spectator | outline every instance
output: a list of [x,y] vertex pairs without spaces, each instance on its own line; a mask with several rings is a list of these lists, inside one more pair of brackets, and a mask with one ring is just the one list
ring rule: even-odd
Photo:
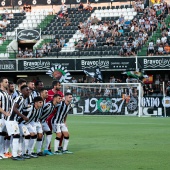
[[152,40],[150,43],[149,41],[148,54],[149,56],[153,56],[154,54],[154,44]]
[[78,7],[78,11],[81,11],[82,12],[84,8],[84,6],[82,2],[81,2]]
[[65,39],[62,37],[60,40],[60,44],[63,49],[65,43]]
[[12,10],[8,17],[10,19],[14,19],[14,13],[13,15]]
[[91,25],[98,25],[98,24],[100,20],[95,16],[94,17],[91,21]]
[[65,19],[66,22],[65,23],[63,26],[66,26],[64,27],[71,25],[71,19],[66,16]]
[[85,10],[87,10],[92,11],[93,9],[90,2],[88,2],[86,8],[85,6]]
[[170,47],[167,42],[164,47],[165,54],[170,54]]
[[124,16],[122,14],[119,19],[119,24],[123,24],[124,22]]
[[161,41],[164,45],[167,41],[167,37],[165,35],[164,33],[161,39]]
[[159,55],[163,55],[164,53],[164,49],[162,44],[160,44],[158,48],[158,53]]

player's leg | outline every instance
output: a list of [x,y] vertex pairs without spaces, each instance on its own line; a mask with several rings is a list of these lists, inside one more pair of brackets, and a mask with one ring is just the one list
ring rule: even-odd
[[6,135],[5,128],[5,121],[2,117],[2,119],[0,119],[0,158],[9,158],[5,156],[4,153],[5,140],[4,140]]
[[27,126],[28,130],[30,134],[30,139],[28,149],[28,155],[32,157],[33,158],[37,158],[38,157],[37,154],[33,153],[33,150],[35,146],[37,137],[36,128],[36,126],[33,126],[29,123]]
[[64,124],[61,125],[61,130],[63,134],[64,138],[63,150],[62,153],[65,154],[71,154],[74,152],[68,151],[69,135],[69,134],[67,126]]
[[46,156],[42,153],[41,149],[42,147],[42,143],[43,133],[42,127],[40,123],[41,122],[36,122],[36,126],[37,136],[37,155],[40,156]]
[[61,126],[60,128],[61,124],[52,124],[53,130],[56,134],[56,137],[54,141],[54,154],[61,155],[59,154],[63,154],[62,153],[58,151],[59,144],[61,137],[62,133],[61,132]]
[[46,136],[45,141],[44,152],[42,152],[46,155],[53,155],[48,149],[49,145],[51,142],[52,136],[52,132],[49,127],[47,123],[45,122],[43,122],[42,125],[43,132],[45,132]]
[[30,159],[30,157],[27,153],[28,148],[30,140],[30,134],[28,130],[26,125],[21,123],[20,125],[19,123],[20,135],[21,136],[23,136],[23,143],[24,147],[22,149],[22,157],[25,159]]

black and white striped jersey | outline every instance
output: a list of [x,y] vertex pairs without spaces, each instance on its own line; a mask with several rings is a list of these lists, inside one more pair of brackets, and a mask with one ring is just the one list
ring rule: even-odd
[[22,109],[26,106],[24,104],[26,99],[23,98],[23,96],[19,96],[15,98],[12,105],[11,112],[10,111],[11,114],[9,118],[10,121],[13,121],[18,119],[19,117],[15,111],[14,110],[14,105],[17,104],[18,104],[19,107],[17,109],[22,115]]
[[[5,112],[9,112],[11,108],[11,104],[12,104],[10,99],[11,99],[8,93],[7,92],[0,89],[0,106]],[[4,118],[4,114],[0,112],[0,119],[3,118]]]
[[71,103],[68,105],[65,104],[65,101],[62,101],[60,105],[57,107],[57,111],[53,118],[52,119],[52,123],[64,123],[64,120],[68,112],[72,107],[71,108]]
[[42,112],[42,114],[40,118],[41,123],[42,122],[45,122],[46,120],[49,116],[54,110],[58,105],[57,106],[53,105],[53,102],[51,101],[46,103],[43,105]]
[[35,118],[39,116],[40,114],[41,116],[42,108],[38,109],[35,108],[34,104],[30,104],[32,105],[28,105],[27,107],[23,108],[23,113],[22,114],[26,116],[29,120],[26,122],[23,118],[19,118],[18,121],[20,123],[28,124],[33,121],[35,122]]
[[22,94],[20,91],[16,90],[15,91],[12,95],[12,100],[14,101],[16,97],[23,95]]

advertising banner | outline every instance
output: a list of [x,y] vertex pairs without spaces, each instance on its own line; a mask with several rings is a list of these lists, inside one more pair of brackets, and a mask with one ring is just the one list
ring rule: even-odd
[[16,60],[0,60],[0,71],[6,71],[4,72],[10,71],[8,72],[12,71],[16,71]]
[[21,71],[47,71],[52,67],[58,64],[60,64],[64,67],[65,67],[69,70],[75,70],[75,60],[70,59],[64,60],[66,59],[39,59],[35,60],[31,59],[27,60],[23,59],[22,60],[18,60],[18,70]]
[[105,69],[110,70],[108,69],[112,70],[114,69],[115,70],[121,70],[119,71],[126,70],[135,70],[136,68],[135,62],[135,58],[124,58],[120,57],[122,58],[109,58],[93,59],[76,59],[76,70],[82,70],[86,69],[99,67],[102,70],[107,70]]
[[40,40],[41,38],[41,30],[39,29],[17,29],[17,37],[16,35],[17,41],[23,41],[30,40],[28,41],[33,40]]
[[145,57],[147,58],[143,57],[145,58],[138,58],[138,67],[143,69],[146,70],[163,70],[170,69],[170,57]]

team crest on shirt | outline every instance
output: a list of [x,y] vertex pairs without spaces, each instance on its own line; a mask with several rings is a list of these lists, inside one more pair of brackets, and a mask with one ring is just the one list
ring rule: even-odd
[[72,77],[71,76],[66,67],[61,66],[63,65],[58,64],[53,67],[50,67],[52,68],[45,73],[47,74],[54,79],[58,80],[59,81],[64,83],[68,83]]

